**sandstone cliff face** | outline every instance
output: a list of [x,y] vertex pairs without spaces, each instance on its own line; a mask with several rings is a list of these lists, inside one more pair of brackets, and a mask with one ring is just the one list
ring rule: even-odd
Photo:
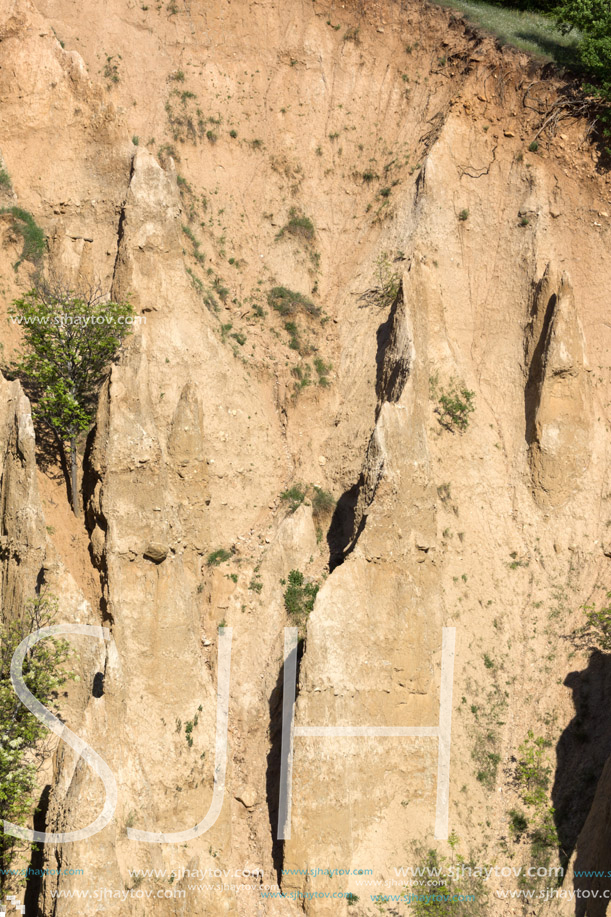
[[532,330],[538,337],[530,362],[529,380],[531,391],[527,391],[527,427],[527,437],[531,442],[531,465],[537,498],[555,504],[564,500],[574,491],[587,468],[590,458],[591,424],[591,400],[589,396],[585,342],[569,278],[565,273],[558,282],[548,267],[536,292]]
[[[28,892],[31,909],[55,917],[83,913],[82,900],[55,894],[102,887],[127,893],[102,904],[108,915],[347,914],[346,898],[304,897],[315,892],[359,895],[350,913],[371,914],[380,886],[350,876],[306,876],[307,869],[371,869],[370,882],[396,879],[395,867],[416,864],[420,843],[450,855],[447,841],[433,839],[438,782],[436,737],[294,737],[291,837],[277,839],[282,713],[285,581],[292,569],[321,585],[300,652],[295,726],[435,727],[439,723],[442,628],[456,628],[448,828],[460,837],[459,853],[481,862],[528,863],[530,847],[511,838],[508,812],[522,804],[515,781],[515,758],[530,729],[549,740],[560,844],[566,857],[604,846],[609,735],[591,697],[604,697],[607,661],[572,643],[585,602],[601,603],[609,583],[608,353],[609,187],[577,122],[527,152],[539,116],[524,105],[524,89],[542,76],[527,58],[478,38],[446,12],[388,5],[360,8],[238,3],[149,7],[115,0],[103,6],[17,0],[3,5],[0,27],[2,156],[15,190],[0,193],[34,213],[50,240],[46,264],[77,281],[97,278],[116,298],[130,297],[140,318],[100,394],[96,424],[83,451],[84,524],[71,519],[59,476],[38,474],[29,405],[15,381],[0,388],[2,616],[13,616],[33,590],[42,569],[67,621],[104,624],[113,636],[107,647],[75,638],[80,679],[65,701],[67,721],[98,751],[116,775],[120,795],[113,823],[89,841],[44,847],[43,864],[85,870],[83,875],[50,876]],[[44,777],[47,831],[80,827],[94,819],[104,801],[100,781],[60,743]],[[180,843],[151,844],[129,838],[128,831],[185,831],[203,819],[213,799],[220,626],[233,628],[226,786],[220,816],[208,832]],[[262,897],[259,880],[229,879],[252,888],[219,890],[169,874],[180,869],[264,869],[264,888],[279,880],[285,897]],[[6,220],[0,264],[7,303],[32,280],[33,266],[12,270],[22,244]],[[473,393],[474,411],[464,432],[440,424],[440,396],[461,388]],[[331,519],[305,501],[292,514],[282,494],[293,484],[330,490],[337,502]],[[283,316],[269,305],[267,292],[278,285],[298,291],[315,305]],[[311,220],[312,232],[291,231],[292,211]],[[491,882],[488,913],[507,913]],[[18,342],[18,329],[7,324],[7,351]],[[133,869],[159,869],[159,877],[134,878]]]
[[2,379],[0,394],[2,401],[1,412],[2,430],[1,434],[2,466],[1,490],[3,575],[2,580],[2,608],[11,616],[16,613],[44,566],[46,550],[46,540],[36,478],[35,439],[29,403],[18,382],[9,383]]

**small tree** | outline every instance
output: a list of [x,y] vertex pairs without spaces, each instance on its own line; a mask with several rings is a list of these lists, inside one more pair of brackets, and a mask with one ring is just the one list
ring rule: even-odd
[[97,394],[112,361],[133,324],[134,310],[129,301],[119,303],[107,300],[98,288],[77,291],[54,279],[51,283],[41,283],[24,296],[14,301],[9,311],[12,321],[22,327],[25,347],[12,369],[21,378],[35,406],[34,415],[46,423],[53,433],[71,492],[73,511],[78,516],[77,437],[91,425],[95,413]]
[[580,34],[578,49],[580,60],[587,72],[596,82],[595,86],[588,85],[586,88],[607,101],[611,102],[611,7],[608,0],[561,0],[554,11],[561,28],[565,33],[577,28]]
[[[15,693],[10,677],[11,660],[15,650],[21,641],[36,629],[53,624],[57,608],[57,600],[54,596],[41,594],[28,603],[20,621],[0,624],[0,867],[0,890],[4,889],[10,876],[9,869],[24,844],[17,838],[3,833],[3,820],[23,825],[33,811],[38,769],[47,752],[41,741],[46,732],[44,725],[23,705]],[[23,667],[24,682],[30,692],[44,705],[50,707],[59,689],[71,675],[62,669],[68,655],[68,645],[65,641],[49,638],[34,645],[26,655]]]

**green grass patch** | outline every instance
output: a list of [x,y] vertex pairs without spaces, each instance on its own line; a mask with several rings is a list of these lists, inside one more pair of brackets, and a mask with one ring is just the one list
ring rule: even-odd
[[320,315],[320,310],[313,302],[310,298],[298,292],[294,291],[282,286],[275,286],[267,294],[268,305],[284,316],[291,315],[298,311],[304,311],[311,315],[316,316]]
[[458,10],[473,24],[495,35],[504,44],[510,45],[528,53],[541,60],[552,60],[560,64],[569,65],[578,64],[577,48],[581,35],[575,30],[569,34],[563,34],[557,26],[553,17],[532,11],[527,11],[470,0],[435,0],[439,5]]
[[183,225],[182,230],[184,234],[190,241],[193,247],[193,255],[200,264],[203,264],[205,260],[205,255],[201,252],[199,240],[195,236],[189,225]]
[[289,212],[289,218],[286,224],[278,233],[276,237],[278,240],[287,234],[309,243],[313,242],[315,235],[315,229],[311,220],[295,208],[291,208]]
[[317,521],[319,517],[323,517],[331,514],[335,508],[336,502],[332,494],[326,491],[317,485],[313,485],[314,493],[312,497],[313,516]]
[[315,599],[320,587],[317,583],[305,582],[303,573],[297,570],[291,570],[288,576],[288,582],[284,594],[284,603],[286,611],[293,623],[302,628],[314,606]]
[[225,549],[221,548],[209,554],[206,562],[208,566],[217,566],[229,560],[232,556],[231,552]]
[[45,251],[46,239],[44,232],[36,223],[32,215],[28,212],[16,206],[0,209],[0,214],[10,214],[13,218],[15,229],[23,239],[23,247],[20,257],[13,267],[16,271],[22,262],[27,260],[34,264],[39,263]]
[[298,485],[294,485],[280,494],[280,497],[282,501],[287,503],[291,513],[294,513],[298,507],[302,504],[305,499],[306,495],[305,491]]

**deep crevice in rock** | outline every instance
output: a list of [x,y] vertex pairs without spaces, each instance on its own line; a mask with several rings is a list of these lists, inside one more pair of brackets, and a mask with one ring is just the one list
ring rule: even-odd
[[92,696],[95,698],[101,698],[104,694],[104,681],[105,675],[101,672],[96,672],[94,676],[92,687]]
[[[28,867],[29,873],[26,882],[24,901],[25,913],[30,917],[38,917],[43,914],[39,907],[39,902],[42,891],[42,870],[44,866],[44,844],[32,845],[30,861]],[[33,830],[46,832],[47,824],[47,815],[50,795],[51,785],[47,784],[42,791],[39,801],[34,813],[33,822]]]
[[327,542],[329,550],[329,571],[331,572],[342,563],[354,547],[356,540],[354,533],[357,506],[359,494],[363,483],[362,474],[359,481],[345,492],[337,501],[327,534]]
[[[97,426],[94,426],[88,435],[82,465],[82,483],[81,487],[85,525],[90,539],[96,524],[105,534],[107,529],[107,522],[102,513],[96,514],[93,508],[92,499],[97,485],[101,479],[91,462],[91,455],[97,433]],[[98,571],[100,579],[100,610],[103,623],[113,625],[114,619],[108,608],[106,596],[107,572],[106,557],[104,552],[99,562],[95,557],[90,540],[89,545],[89,553],[93,567]],[[102,395],[106,390],[102,388]]]
[[[375,417],[377,423],[383,404],[397,402],[401,397],[411,370],[411,350],[398,344],[399,328],[399,308],[403,301],[404,296],[402,283],[400,284],[386,320],[380,324],[377,330],[376,373],[376,389],[377,401]],[[329,571],[331,572],[345,560],[354,549],[365,527],[367,517],[366,512],[357,513],[361,495],[366,489],[365,475],[361,473],[358,482],[344,492],[337,503],[327,535],[327,542],[329,550]],[[367,506],[371,503],[377,485],[377,481],[367,499]],[[366,453],[371,450],[371,436]]]
[[117,228],[117,247],[113,266],[111,287],[114,287],[115,279],[120,258],[124,238],[125,224],[127,205],[127,198],[134,172],[135,164],[135,154],[131,160],[125,199],[121,207]]
[[[552,294],[547,303],[541,331],[531,357],[525,391],[525,429],[526,441],[530,446],[536,439],[535,427],[536,416],[540,401],[540,393],[543,380],[544,364],[544,357],[548,342],[550,329],[557,300],[556,294]],[[536,322],[538,307],[538,298],[540,294],[540,285],[536,293],[531,322]]]

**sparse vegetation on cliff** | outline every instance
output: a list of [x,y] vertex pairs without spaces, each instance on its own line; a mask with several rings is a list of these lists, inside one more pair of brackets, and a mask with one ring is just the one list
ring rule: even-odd
[[293,207],[289,212],[289,218],[286,224],[277,234],[276,238],[279,239],[288,234],[309,243],[313,241],[315,234],[314,226],[311,220],[306,216]]
[[280,494],[280,499],[287,504],[291,513],[295,512],[298,507],[302,504],[305,499],[306,495],[305,491],[298,485],[293,485],[288,489]]
[[291,290],[283,286],[275,286],[267,294],[268,305],[284,316],[291,315],[300,310],[312,315],[316,316],[320,314],[320,310],[313,302],[310,298],[296,291]]
[[207,558],[207,566],[217,566],[229,560],[232,556],[231,552],[223,548],[220,548],[210,553]]
[[14,229],[23,238],[23,248],[18,260],[13,266],[16,271],[23,261],[28,261],[35,265],[39,264],[45,251],[46,239],[44,232],[36,223],[33,216],[27,211],[17,206],[0,209],[0,214],[8,214],[12,215]]
[[[557,853],[559,841],[555,823],[555,810],[549,803],[549,791],[552,773],[552,768],[548,760],[548,751],[552,742],[541,736],[535,736],[533,731],[529,730],[526,738],[518,750],[518,759],[515,771],[515,782],[525,811],[513,809],[509,813],[511,835],[516,843],[526,839],[530,847],[530,861],[539,867],[549,867],[553,855]],[[549,881],[540,877],[528,877],[525,869],[519,879],[520,887],[534,889]]]
[[[19,621],[0,623],[0,826],[4,820],[23,826],[34,810],[35,790],[39,768],[45,755],[40,743],[47,731],[42,722],[24,706],[16,695],[11,682],[10,671],[12,657],[19,644],[30,634],[39,628],[53,624],[57,613],[58,602],[55,596],[43,593],[27,603],[23,616]],[[53,707],[57,697],[57,691],[72,675],[63,668],[69,654],[67,642],[48,637],[31,648],[26,655],[23,667],[25,685],[38,701],[47,707]],[[24,845],[24,841],[0,831],[0,889],[4,889],[11,878],[8,871]]]
[[463,432],[468,428],[470,415],[475,411],[474,403],[475,393],[462,384],[451,378],[447,388],[440,385],[437,373],[429,379],[431,398],[439,403],[434,409],[440,425],[451,432]]
[[317,583],[306,581],[303,573],[298,570],[291,570],[288,576],[288,581],[280,581],[287,586],[284,592],[284,601],[285,609],[293,624],[303,628],[312,609],[320,587]]
[[460,840],[453,831],[448,840],[453,852],[451,859],[440,854],[434,849],[420,850],[418,865],[422,871],[421,875],[436,876],[433,888],[422,889],[406,888],[404,894],[407,900],[411,894],[415,899],[411,904],[413,917],[484,917],[488,912],[488,896],[481,866],[458,854],[455,863],[454,849]]
[[[586,616],[586,622],[575,634],[576,642],[585,646],[596,648],[606,653],[611,652],[611,601],[599,608],[593,603],[582,606]],[[606,596],[607,600],[611,600],[611,592],[607,592]]]

